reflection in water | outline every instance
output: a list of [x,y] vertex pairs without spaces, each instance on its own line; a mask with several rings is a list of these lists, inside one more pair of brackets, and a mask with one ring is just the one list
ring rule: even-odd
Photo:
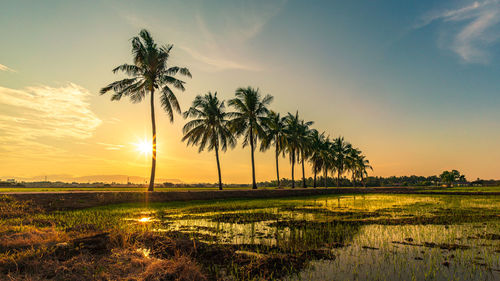
[[[363,195],[357,196],[334,196],[318,199],[287,201],[280,203],[267,204],[264,200],[252,207],[226,206],[217,212],[217,206],[201,208],[197,211],[187,210],[174,213],[170,210],[158,210],[169,215],[160,216],[152,211],[147,218],[142,212],[138,221],[150,223],[158,231],[181,231],[206,242],[242,245],[258,245],[275,248],[281,252],[305,251],[312,249],[328,249],[337,257],[333,260],[316,260],[298,275],[287,277],[293,280],[495,280],[500,280],[500,239],[487,239],[500,236],[500,226],[498,219],[500,200],[483,197],[396,195]],[[384,223],[386,220],[406,219],[400,223]],[[442,222],[435,219],[444,216]],[[470,214],[478,215],[471,219]]]
[[137,220],[140,222],[145,223],[151,221],[151,217],[144,217]]

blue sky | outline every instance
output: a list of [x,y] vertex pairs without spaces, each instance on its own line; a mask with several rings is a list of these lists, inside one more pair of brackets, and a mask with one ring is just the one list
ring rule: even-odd
[[[61,173],[74,175],[121,172],[147,174],[148,161],[133,156],[124,169],[124,159],[130,159],[128,145],[134,138],[149,137],[147,104],[113,103],[98,94],[99,88],[118,78],[109,71],[116,65],[130,61],[130,39],[142,28],[148,28],[159,42],[174,44],[173,63],[189,67],[193,74],[185,93],[179,93],[181,105],[186,110],[195,95],[217,90],[225,99],[231,97],[236,87],[251,85],[275,96],[273,108],[284,113],[298,109],[304,119],[315,120],[315,126],[333,136],[342,135],[365,152],[375,168],[374,175],[436,174],[445,169],[456,168],[470,177],[500,178],[496,163],[500,156],[499,140],[500,70],[500,1],[480,1],[67,1],[11,1],[1,4],[0,15],[0,111],[0,155],[10,163],[2,163],[0,176],[30,176]],[[171,126],[164,116],[159,115],[166,153],[159,156],[159,174],[163,177],[176,177],[187,181],[212,180],[214,165],[211,153],[200,154],[180,142],[183,121],[179,116]],[[248,151],[236,148],[222,157],[235,170],[226,172],[228,180],[233,182],[248,178]],[[53,106],[67,102],[69,109],[56,111],[46,122],[47,110],[29,114],[25,111],[45,99],[45,91],[56,97]],[[258,155],[258,180],[272,179],[272,155]],[[187,159],[197,159],[201,170],[196,177],[188,173],[190,163]],[[65,120],[78,123],[82,131],[78,137],[72,130],[75,126]],[[5,98],[13,95],[28,96],[14,102]],[[62,98],[69,91],[74,94],[70,102]],[[28,172],[26,168],[40,166],[44,169]],[[79,164],[67,165],[74,158],[81,159]],[[54,164],[42,165],[50,158]],[[78,114],[68,114],[73,107]],[[37,133],[26,134],[35,127]]]

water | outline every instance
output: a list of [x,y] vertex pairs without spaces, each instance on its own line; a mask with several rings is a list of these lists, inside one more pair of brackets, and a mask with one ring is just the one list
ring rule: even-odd
[[276,248],[283,252],[313,249],[327,249],[336,257],[332,260],[311,260],[308,266],[296,275],[288,276],[286,280],[500,280],[500,198],[478,196],[367,195],[363,196],[331,196],[311,199],[279,200],[261,200],[249,204],[238,202],[221,202],[199,208],[191,206],[174,210],[162,208],[146,213],[138,213],[133,219],[138,223],[149,224],[157,231],[181,231],[209,243],[219,243],[241,245],[258,245]]

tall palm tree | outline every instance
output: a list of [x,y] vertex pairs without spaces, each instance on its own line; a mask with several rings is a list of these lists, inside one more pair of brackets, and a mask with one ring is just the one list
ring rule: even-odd
[[370,164],[369,160],[363,155],[358,155],[355,162],[355,173],[356,177],[360,178],[361,181],[364,187],[366,187],[366,183],[365,179],[368,175],[367,170],[369,169],[373,170],[373,168]]
[[138,36],[131,38],[132,46],[133,64],[123,64],[113,69],[113,73],[121,71],[130,77],[122,80],[116,81],[101,89],[99,93],[104,94],[111,90],[115,91],[110,100],[119,100],[124,96],[128,96],[133,103],[137,103],[143,100],[148,93],[150,94],[151,121],[152,123],[152,160],[151,173],[148,191],[154,191],[154,186],[156,162],[156,129],[154,105],[154,97],[155,91],[159,92],[160,101],[163,108],[173,123],[173,111],[180,113],[180,107],[177,99],[171,88],[172,87],[184,91],[184,86],[185,82],[174,77],[178,73],[191,78],[191,72],[186,68],[174,66],[169,66],[168,61],[173,45],[168,45],[158,46],[148,31],[143,28]]
[[352,147],[350,143],[346,142],[343,137],[339,137],[334,140],[333,144],[333,148],[335,155],[335,168],[337,172],[337,187],[341,186],[340,185],[340,179],[344,172],[345,172],[346,166],[346,159],[349,152]]
[[350,171],[352,184],[354,186],[356,186],[357,172],[357,168],[358,162],[357,162],[362,153],[359,149],[351,147],[348,151],[346,157],[345,161],[346,163],[346,170]]
[[230,125],[231,130],[238,136],[244,135],[243,148],[250,144],[251,151],[252,173],[252,188],[257,189],[255,177],[255,167],[254,150],[258,139],[264,136],[263,124],[269,111],[266,107],[272,102],[273,98],[270,94],[263,97],[262,98],[259,89],[249,87],[245,88],[238,88],[235,93],[235,98],[228,101],[228,104],[234,108],[235,112],[231,113],[232,118]]
[[280,115],[280,114],[273,111],[270,111],[264,123],[264,127],[265,133],[262,139],[261,144],[261,151],[267,150],[271,145],[275,145],[275,159],[276,165],[277,185],[280,189],[279,165],[279,161],[278,163],[279,156],[284,150],[286,142],[285,133],[285,120]]
[[225,103],[217,98],[217,92],[213,93],[209,92],[203,96],[198,95],[194,100],[191,107],[183,114],[185,118],[196,118],[186,123],[183,129],[184,136],[182,139],[183,141],[187,140],[187,145],[199,145],[199,152],[203,151],[206,146],[208,151],[215,150],[218,173],[219,185],[219,189],[222,190],[222,186],[221,171],[219,157],[219,150],[226,151],[227,146],[234,147],[236,143],[234,136],[227,126],[229,114],[225,112]]
[[295,164],[298,159],[300,152],[301,139],[300,136],[300,121],[299,116],[297,111],[295,115],[288,113],[285,118],[285,122],[286,128],[285,127],[286,147],[286,151],[288,152],[291,165],[291,174],[292,188],[295,188],[294,170]]
[[310,144],[310,157],[309,159],[312,165],[312,169],[314,174],[313,187],[316,188],[317,184],[316,177],[317,179],[317,173],[321,172],[324,166],[324,160],[322,156],[322,151],[324,148],[325,138],[323,133],[320,134],[317,130],[313,129],[311,130],[310,139],[311,143]]
[[333,148],[333,144],[328,136],[324,141],[321,146],[320,152],[320,156],[322,160],[323,166],[323,172],[324,186],[326,189],[327,185],[328,171],[332,169],[334,169],[334,161],[335,157]]
[[315,122],[311,121],[306,122],[303,120],[300,121],[299,132],[299,147],[302,169],[302,178],[303,188],[306,188],[305,171],[305,159],[309,156],[310,146],[310,135],[311,133],[310,126]]

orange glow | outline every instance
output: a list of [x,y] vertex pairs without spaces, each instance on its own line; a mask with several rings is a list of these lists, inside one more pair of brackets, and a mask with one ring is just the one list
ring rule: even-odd
[[151,142],[146,139],[143,139],[136,143],[134,143],[135,146],[137,151],[143,154],[147,155],[151,155],[152,151],[152,146]]
[[149,217],[142,217],[144,218],[140,218],[138,221],[142,223],[150,222],[151,220],[151,218]]

